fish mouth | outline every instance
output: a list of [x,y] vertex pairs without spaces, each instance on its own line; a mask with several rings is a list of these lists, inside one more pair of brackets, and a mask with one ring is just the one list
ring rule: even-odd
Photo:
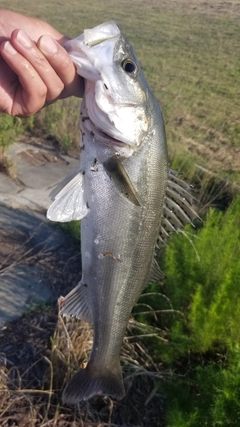
[[109,148],[112,148],[121,155],[125,157],[130,157],[133,153],[135,151],[135,147],[117,138],[115,138],[101,129],[98,128],[90,118],[89,116],[82,118],[82,125],[84,132],[88,131],[90,134],[92,138],[103,144]]
[[95,132],[103,143],[108,143],[108,141],[112,144],[116,143],[117,146],[129,145],[134,148],[138,145],[135,139],[135,135],[131,135],[131,131],[126,133],[126,129],[129,125],[127,112],[130,112],[130,116],[132,114],[132,110],[135,110],[137,106],[134,102],[117,102],[112,99],[112,95],[107,93],[107,92],[102,81],[98,80],[97,82],[86,81],[85,99],[87,116],[88,116],[92,124],[95,129],[94,134]]

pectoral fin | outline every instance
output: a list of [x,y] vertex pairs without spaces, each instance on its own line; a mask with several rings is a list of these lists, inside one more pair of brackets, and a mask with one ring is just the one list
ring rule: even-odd
[[103,165],[108,175],[115,185],[120,194],[135,205],[140,206],[141,204],[140,198],[125,169],[121,161],[117,156],[114,156],[109,159],[103,163]]
[[[73,178],[65,178],[49,195],[54,198],[54,200],[47,212],[47,218],[53,221],[62,222],[66,222],[74,220],[79,220],[86,216],[89,210],[87,206],[85,198],[83,180],[83,176],[81,172],[73,173]],[[63,189],[62,184],[67,182]],[[60,187],[61,189],[57,194],[57,191]]]

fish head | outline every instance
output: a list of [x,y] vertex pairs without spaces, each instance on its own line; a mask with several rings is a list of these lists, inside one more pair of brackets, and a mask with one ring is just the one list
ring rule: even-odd
[[90,121],[86,124],[96,136],[100,142],[114,146],[119,153],[127,157],[139,148],[147,135],[150,124],[150,115],[148,109],[148,85],[144,77],[132,46],[122,34],[116,22],[111,21],[100,25],[90,30],[86,30],[76,39],[68,41],[65,46],[77,67],[77,71],[85,80],[85,104]]

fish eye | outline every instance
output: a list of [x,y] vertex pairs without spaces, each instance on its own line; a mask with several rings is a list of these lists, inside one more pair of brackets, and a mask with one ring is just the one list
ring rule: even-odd
[[130,74],[131,74],[135,75],[137,72],[138,67],[137,66],[131,59],[127,59],[123,61],[122,66],[124,70],[125,71]]

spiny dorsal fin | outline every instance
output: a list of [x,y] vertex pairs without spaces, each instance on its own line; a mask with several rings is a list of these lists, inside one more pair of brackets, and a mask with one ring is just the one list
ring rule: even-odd
[[178,176],[178,172],[170,169],[167,184],[165,201],[163,209],[163,214],[159,236],[159,241],[166,244],[168,239],[171,232],[178,232],[178,230],[184,226],[189,223],[194,227],[193,220],[196,219],[202,220],[201,219],[192,207],[193,202],[198,203],[197,199],[188,191],[194,188],[187,183],[181,180]]
[[153,259],[150,271],[150,280],[148,281],[148,285],[152,283],[154,283],[160,280],[163,280],[165,277],[164,273],[161,270],[155,258],[153,258]]

